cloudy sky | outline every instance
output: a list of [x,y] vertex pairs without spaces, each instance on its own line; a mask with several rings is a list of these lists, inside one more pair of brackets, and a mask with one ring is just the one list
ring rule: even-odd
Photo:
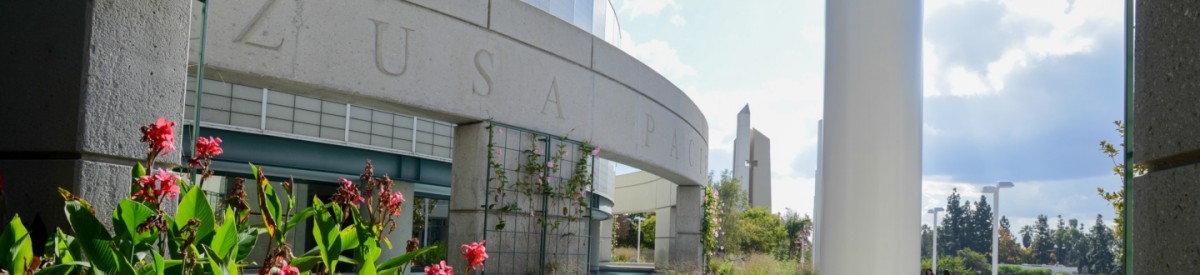
[[[1004,190],[1001,211],[1017,226],[1030,224],[1038,214],[1076,218],[1090,225],[1100,213],[1111,223],[1113,211],[1096,193],[1096,187],[1118,188],[1121,181],[1110,173],[1112,161],[1098,151],[1099,140],[1118,140],[1111,121],[1123,118],[1123,2],[1118,0],[1028,0],[1022,1],[926,0],[924,10],[924,159],[923,208],[943,206],[952,189],[957,188],[965,200],[979,200],[981,187],[999,180],[1014,180],[1017,188]],[[753,126],[772,139],[774,209],[812,213],[813,205],[817,123],[823,113],[824,0],[689,1],[679,0],[613,0],[621,22],[623,37],[620,47],[662,73],[688,94],[704,112],[710,125],[710,168],[718,172],[731,167],[737,113],[745,103],[751,106]],[[926,214],[924,224],[933,219]]]

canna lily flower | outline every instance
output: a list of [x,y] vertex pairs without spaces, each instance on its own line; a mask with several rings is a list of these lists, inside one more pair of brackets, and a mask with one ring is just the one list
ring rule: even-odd
[[425,267],[425,271],[427,275],[453,275],[453,268],[446,265],[444,260],[437,264],[432,265]]
[[485,246],[486,240],[480,241],[482,242],[461,245],[462,250],[463,248],[462,254],[468,263],[467,271],[480,269],[483,267],[483,263],[488,257]]

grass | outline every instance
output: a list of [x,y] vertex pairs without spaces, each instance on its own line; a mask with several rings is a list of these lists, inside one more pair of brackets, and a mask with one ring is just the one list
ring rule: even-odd
[[770,255],[764,254],[753,254],[746,256],[732,256],[727,259],[711,259],[710,268],[717,274],[805,274],[797,262],[787,261],[781,261]]
[[[634,255],[637,254],[637,250],[635,248],[627,247],[619,247],[614,249],[612,257],[612,262],[634,262]],[[642,248],[641,250],[642,258],[642,263],[650,263],[654,262],[654,250],[652,249]]]

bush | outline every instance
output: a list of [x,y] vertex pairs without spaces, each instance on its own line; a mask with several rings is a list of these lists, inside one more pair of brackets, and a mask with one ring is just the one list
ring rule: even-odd
[[[949,270],[953,274],[977,274],[965,266],[963,259],[957,256],[939,256],[938,261],[938,267],[939,271],[944,270]],[[922,258],[921,269],[922,270],[931,268],[931,260],[928,258]]]
[[1032,269],[1024,268],[1019,266],[1007,265],[1001,265],[998,274],[1003,275],[1050,275],[1052,274],[1050,270],[1040,269]]

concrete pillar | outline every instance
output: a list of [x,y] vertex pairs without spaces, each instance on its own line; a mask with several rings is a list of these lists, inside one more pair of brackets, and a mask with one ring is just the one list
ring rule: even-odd
[[838,0],[827,1],[824,130],[822,216],[820,271],[824,274],[890,274],[919,272],[919,248],[922,128],[921,120],[922,88],[921,44],[922,30],[922,0]]
[[1135,85],[1136,96],[1132,129],[1134,161],[1148,166],[1148,173],[1134,179],[1129,193],[1132,229],[1133,261],[1134,274],[1174,274],[1195,273],[1200,267],[1200,239],[1195,238],[1196,228],[1200,226],[1200,201],[1195,198],[1200,191],[1200,130],[1200,115],[1196,111],[1200,103],[1200,95],[1195,91],[1200,79],[1200,61],[1193,57],[1200,49],[1200,42],[1195,35],[1200,29],[1200,21],[1195,20],[1195,11],[1200,10],[1200,3],[1187,1],[1138,1],[1136,10]]
[[599,269],[599,265],[601,261],[601,243],[602,221],[596,220],[588,220],[590,233],[588,241],[589,243],[589,248],[588,255],[590,255],[589,260],[589,273],[595,274]]
[[599,253],[597,258],[601,262],[611,262],[612,256],[612,240],[614,232],[612,227],[615,217],[611,219],[600,221],[599,231],[598,232],[600,240],[598,245]]
[[454,151],[452,166],[453,175],[451,187],[451,198],[449,204],[449,226],[447,263],[458,268],[466,265],[465,260],[456,253],[458,245],[476,242],[484,239],[484,212],[481,206],[486,200],[488,137],[487,123],[474,123],[472,124],[458,125],[455,130]]
[[[99,216],[109,215],[119,200],[129,194],[131,165],[146,156],[146,145],[140,142],[140,126],[152,123],[160,116],[178,122],[176,133],[182,133],[183,101],[188,49],[190,1],[107,0],[89,1],[52,0],[48,1],[0,1],[0,25],[5,38],[0,45],[0,91],[0,129],[5,129],[5,135],[0,142],[0,176],[4,179],[8,211],[19,213],[27,223],[40,218],[45,228],[31,228],[35,241],[57,226],[67,226],[57,188],[64,187],[92,202]],[[176,151],[158,159],[164,164],[179,165],[180,154]]]
[[657,208],[654,212],[656,221],[655,225],[654,244],[653,253],[654,257],[653,261],[657,269],[671,269],[671,249],[676,235],[675,228],[673,222],[676,211],[674,206]]
[[679,185],[676,190],[677,200],[671,217],[672,233],[672,238],[670,242],[670,253],[668,259],[669,266],[673,271],[688,272],[699,272],[702,267],[702,255],[703,251],[702,236],[702,226],[701,222],[703,215],[702,203],[703,199],[703,186],[689,186]]

